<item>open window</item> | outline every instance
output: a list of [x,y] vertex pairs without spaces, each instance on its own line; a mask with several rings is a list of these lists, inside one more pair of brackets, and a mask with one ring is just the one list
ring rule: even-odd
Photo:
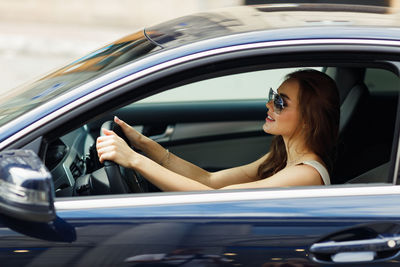
[[[324,61],[306,61],[301,65],[297,63],[280,63],[266,65],[263,57],[234,61],[230,60],[184,69],[180,66],[176,71],[168,70],[166,75],[153,74],[141,81],[115,89],[111,95],[102,96],[97,103],[80,117],[66,122],[65,126],[71,130],[67,132],[58,129],[44,136],[41,154],[52,173],[58,196],[67,196],[76,194],[76,180],[100,167],[97,161],[94,145],[102,124],[117,115],[146,135],[151,137],[177,155],[209,171],[214,171],[249,163],[267,153],[272,136],[265,134],[262,129],[266,114],[265,101],[269,87],[277,88],[285,75],[299,68],[315,68],[326,73],[336,80],[341,97],[341,117],[346,119],[345,123],[341,122],[340,141],[338,145],[337,158],[331,178],[333,184],[358,183],[393,183],[393,175],[397,146],[396,122],[398,111],[398,102],[399,78],[394,65],[388,62],[377,65],[364,62],[357,63]],[[159,191],[153,185],[146,185],[146,191]],[[143,179],[139,179],[139,183],[147,183]]]

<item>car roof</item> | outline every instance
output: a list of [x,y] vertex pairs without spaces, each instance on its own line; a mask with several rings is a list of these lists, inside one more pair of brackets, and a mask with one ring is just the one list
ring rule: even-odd
[[[382,28],[398,31],[400,27],[400,14],[399,9],[390,7],[334,4],[270,4],[266,5],[242,6],[215,10],[179,18],[145,29],[147,36],[155,43],[164,48],[179,46],[208,39],[248,32],[281,30],[280,39],[290,39],[292,35],[299,36],[302,30],[307,30],[308,35],[312,30],[318,37],[331,38],[341,38],[351,34],[360,35],[359,31],[368,29],[369,34],[365,33],[365,37],[385,38],[383,31],[378,30]],[[394,38],[392,31],[389,38]],[[273,34],[271,38],[277,38]]]

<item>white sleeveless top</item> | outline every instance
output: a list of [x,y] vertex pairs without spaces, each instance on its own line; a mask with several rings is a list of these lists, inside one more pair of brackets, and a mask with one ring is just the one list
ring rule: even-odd
[[311,166],[316,169],[319,173],[324,183],[324,185],[330,185],[330,178],[329,174],[327,170],[322,164],[317,161],[313,160],[308,160],[310,161],[304,161],[300,163],[305,164]]

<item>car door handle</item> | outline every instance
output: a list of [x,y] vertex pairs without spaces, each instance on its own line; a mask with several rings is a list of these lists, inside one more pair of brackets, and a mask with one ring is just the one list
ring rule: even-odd
[[154,140],[155,141],[159,141],[157,142],[164,141],[169,141],[171,137],[174,132],[175,128],[173,125],[168,125],[163,133],[156,135],[150,136],[148,137]]
[[334,263],[355,262],[361,262],[381,260],[390,258],[397,254],[400,248],[400,236],[395,236],[387,237],[380,236],[370,239],[360,240],[342,241],[338,242],[334,241],[330,241],[313,244],[310,248],[310,252],[314,254],[313,260],[319,262],[328,263],[336,262]]

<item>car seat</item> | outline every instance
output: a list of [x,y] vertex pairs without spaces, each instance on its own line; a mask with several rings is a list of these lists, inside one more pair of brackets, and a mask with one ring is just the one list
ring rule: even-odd
[[364,157],[360,153],[365,146],[365,139],[359,137],[365,134],[362,129],[366,125],[362,125],[363,117],[366,108],[369,95],[368,89],[364,82],[365,68],[338,67],[339,68],[327,68],[326,73],[332,77],[336,82],[339,91],[340,101],[340,112],[339,139],[336,152],[336,158],[334,161],[334,166],[331,177],[331,184],[341,184],[365,171]]
[[368,96],[368,87],[364,84],[365,68],[335,68],[331,73],[332,78],[335,80],[339,91],[340,101],[340,114],[339,135],[342,136],[352,120],[352,119],[356,113],[360,108],[363,100],[364,102]]

